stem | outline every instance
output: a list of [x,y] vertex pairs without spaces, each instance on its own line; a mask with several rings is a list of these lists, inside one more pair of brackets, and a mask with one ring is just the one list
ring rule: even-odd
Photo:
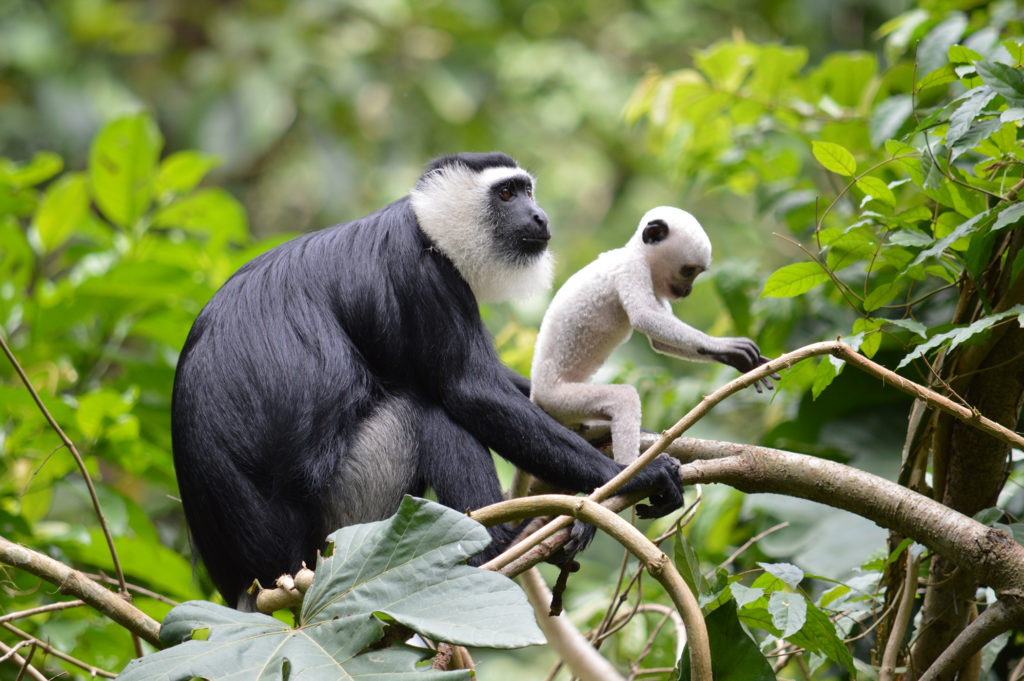
[[622,681],[623,677],[591,644],[568,619],[564,613],[557,616],[549,616],[549,608],[551,593],[537,569],[531,568],[520,575],[519,579],[534,609],[536,619],[551,646],[562,662],[568,666],[574,676],[586,681]]
[[20,637],[24,640],[31,643],[48,654],[85,670],[93,677],[116,678],[117,674],[94,666],[76,658],[66,654],[47,643],[7,623],[0,625],[0,626]]
[[908,548],[906,554],[907,572],[898,610],[887,640],[879,673],[879,681],[891,681],[895,678],[897,662],[907,628],[909,624],[917,591],[919,558],[912,557]]

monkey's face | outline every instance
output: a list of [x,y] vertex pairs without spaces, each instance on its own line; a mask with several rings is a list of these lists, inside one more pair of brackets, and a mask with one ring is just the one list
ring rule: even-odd
[[700,265],[691,263],[687,263],[682,265],[673,273],[668,277],[665,284],[670,295],[666,296],[674,299],[686,297],[692,292],[693,283],[697,276],[706,269]]
[[493,184],[489,190],[489,204],[495,227],[495,236],[496,245],[504,255],[515,261],[532,259],[546,250],[551,236],[547,214],[534,200],[532,180],[525,173],[505,178]]
[[638,230],[639,242],[650,270],[655,294],[663,299],[676,299],[688,296],[692,291],[694,280],[710,266],[711,244],[698,222],[688,213],[677,208],[659,207],[648,212],[643,219]]

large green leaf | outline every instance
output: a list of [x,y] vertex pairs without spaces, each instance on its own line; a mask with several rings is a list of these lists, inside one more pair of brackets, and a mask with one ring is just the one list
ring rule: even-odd
[[[356,679],[470,679],[470,672],[419,671],[416,667],[424,652],[402,646],[383,649],[360,655],[362,651],[380,639],[384,625],[370,615],[318,622],[312,626],[294,629],[268,615],[241,612],[208,602],[190,601],[175,608],[164,621],[160,637],[168,644],[184,642],[154,654],[130,662],[118,678],[122,681],[184,681],[197,677],[221,681],[338,681]],[[200,633],[206,636],[204,640],[186,640]]]
[[157,162],[163,143],[162,135],[149,115],[143,113],[116,120],[106,126],[95,139],[90,150],[89,171],[94,200],[104,216],[117,226],[124,228],[130,227],[149,209],[153,196]]
[[533,612],[517,584],[501,575],[459,564],[489,545],[490,534],[478,523],[442,505],[406,497],[396,515],[387,520],[344,528],[328,537],[334,544],[334,555],[318,563],[316,580],[306,595],[300,617],[302,623],[372,612],[382,613],[411,628],[430,637],[464,645],[511,648],[543,643],[545,639],[535,624]]
[[[708,615],[705,620],[709,635],[712,663],[712,675],[715,681],[774,681],[776,677],[771,666],[742,626],[737,616],[737,609],[735,603],[729,602]],[[690,658],[687,646],[680,661],[679,681],[687,681],[691,680]]]
[[240,612],[208,602],[189,601],[173,609],[162,624],[161,639],[172,647],[128,664],[120,679],[182,681],[196,677],[220,681],[275,679],[330,681],[346,679],[401,679],[414,674],[416,679],[470,679],[470,672],[422,672],[415,667],[425,651],[398,646],[370,650],[384,633],[380,614],[436,639],[459,644],[509,648],[544,642],[524,594],[511,580],[492,572],[469,567],[461,563],[490,543],[488,531],[464,515],[433,502],[406,497],[397,513],[387,520],[339,529],[328,538],[335,546],[333,554],[318,561],[316,576],[305,598],[297,626],[293,628],[264,614]]

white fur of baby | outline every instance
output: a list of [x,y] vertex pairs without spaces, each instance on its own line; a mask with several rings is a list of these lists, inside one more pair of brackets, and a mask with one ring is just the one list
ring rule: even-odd
[[766,361],[753,341],[746,338],[720,338],[707,335],[681,321],[673,314],[670,301],[690,294],[694,278],[710,266],[712,244],[694,216],[678,208],[663,206],[647,211],[626,246],[600,254],[598,258],[570,277],[555,295],[543,319],[536,343],[531,375],[531,399],[563,424],[572,428],[592,419],[610,420],[613,458],[625,465],[638,458],[642,408],[636,390],[630,385],[595,385],[587,382],[615,349],[629,338],[634,328],[647,336],[653,349],[664,354],[697,361],[720,361],[745,371]]

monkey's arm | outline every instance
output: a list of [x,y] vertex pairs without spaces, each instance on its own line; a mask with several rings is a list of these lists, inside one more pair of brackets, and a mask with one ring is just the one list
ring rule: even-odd
[[[685,323],[673,315],[669,304],[658,300],[650,289],[641,287],[641,282],[634,280],[628,290],[620,290],[620,298],[633,328],[647,336],[653,349],[663,354],[696,361],[712,361],[731,366],[744,373],[768,361],[760,352],[758,346],[753,340],[743,337],[717,337],[711,336]],[[771,381],[765,380],[754,387],[760,392],[762,384],[771,390]]]
[[504,371],[513,384],[524,396],[529,397],[531,393],[531,381],[514,370],[504,365],[503,366]]

